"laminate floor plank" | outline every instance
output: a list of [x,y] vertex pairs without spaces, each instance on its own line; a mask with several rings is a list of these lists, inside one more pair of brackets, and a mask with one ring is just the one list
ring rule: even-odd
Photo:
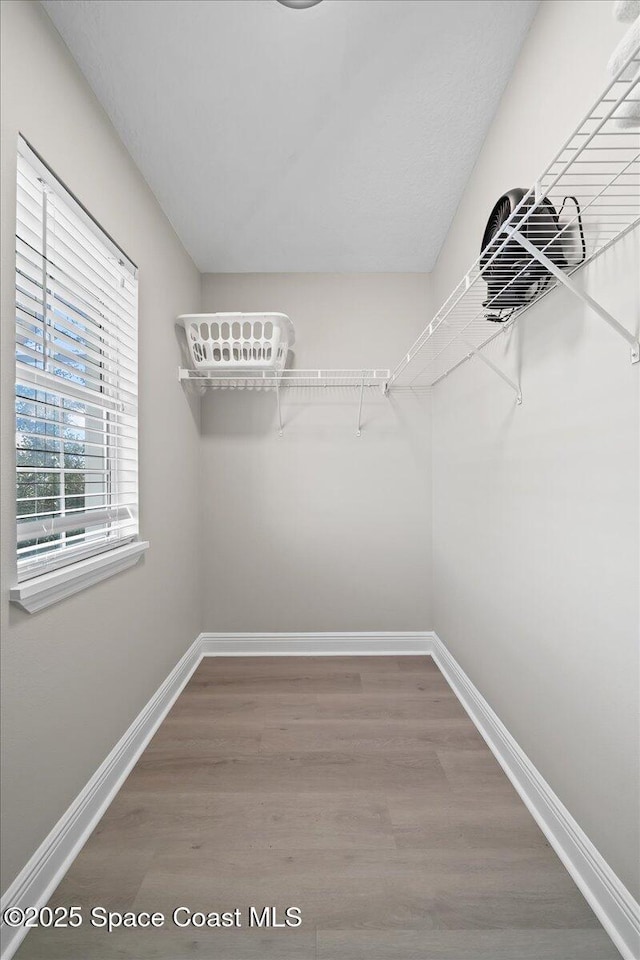
[[518,930],[431,931],[417,930],[391,931],[382,928],[367,931],[319,930],[317,960],[619,960],[620,955],[603,930],[537,930],[533,932]]
[[[253,731],[256,724],[263,724],[269,719],[275,722],[281,720],[306,720],[318,713],[318,698],[312,694],[241,694],[226,693],[224,696],[214,695],[206,689],[197,691],[188,685],[175,703],[164,722],[212,722],[231,723],[237,728],[243,724]],[[352,699],[351,694],[346,699]]]
[[372,794],[324,793],[286,796],[280,793],[251,795],[244,793],[215,794],[186,792],[173,794],[158,793],[150,797],[148,792],[128,790],[119,795],[99,824],[94,835],[112,844],[138,844],[152,837],[164,849],[172,842],[208,843],[220,851],[248,850],[331,849],[373,849],[396,850],[396,837],[389,818],[386,796]]
[[148,835],[137,837],[134,842],[114,844],[110,837],[103,841],[95,832],[90,841],[80,852],[73,864],[73,868],[54,892],[48,902],[51,907],[78,905],[85,911],[98,904],[109,910],[122,911],[129,909],[153,861],[157,848],[155,841],[150,839]]
[[411,696],[387,690],[374,693],[364,692],[358,696],[346,696],[339,694],[328,694],[317,697],[315,715],[319,717],[344,720],[358,719],[378,721],[420,719],[428,720],[453,719],[465,719],[471,723],[463,707],[452,692],[433,693],[423,692],[415,693]]
[[292,850],[222,850],[213,843],[198,843],[196,850],[190,841],[168,843],[154,860],[136,894],[136,908],[169,910],[176,900],[203,909],[211,901],[229,910],[229,904],[272,903],[282,909],[296,904],[318,925],[332,928],[379,926],[381,916],[392,927],[492,928],[502,926],[507,919],[511,927],[598,927],[598,922],[566,872],[550,873],[547,851],[474,850]]
[[436,752],[448,783],[455,792],[463,797],[473,795],[477,797],[488,797],[492,803],[498,800],[505,800],[516,795],[515,790],[496,759],[489,750],[483,751],[460,749],[438,748]]
[[505,790],[503,796],[489,798],[470,791],[466,794],[449,789],[444,800],[437,796],[388,797],[387,801],[391,824],[398,848],[429,849],[443,846],[517,850],[521,849],[542,850],[549,848],[548,842],[517,794]]
[[329,751],[356,753],[400,754],[415,753],[426,756],[433,749],[452,747],[486,750],[486,744],[480,735],[467,719],[440,720],[436,721],[410,719],[406,720],[385,720],[381,721],[355,719],[339,720],[323,718],[317,718],[311,721],[267,722],[264,726],[260,747],[261,752],[270,753],[299,750],[324,752]]
[[390,671],[386,673],[367,673],[363,671],[362,676],[362,688],[364,693],[409,697],[435,696],[456,698],[443,675],[439,672],[428,672]]
[[261,737],[238,737],[228,738],[213,736],[208,738],[200,732],[195,736],[182,735],[169,736],[165,735],[154,740],[149,746],[147,753],[147,760],[154,763],[169,762],[186,753],[192,761],[212,759],[233,758],[241,756],[257,754],[261,746]]
[[29,952],[25,954],[26,940],[15,958],[28,956],[30,960],[271,960],[316,960],[316,935],[314,930],[293,929],[281,930],[253,929],[249,930],[203,929],[172,930],[167,927],[150,930],[115,930],[110,934],[85,925],[74,932],[74,937],[62,930],[35,929],[28,936]]
[[[323,677],[348,673],[361,675],[365,672],[382,673],[388,672],[391,664],[395,671],[401,658],[392,658],[385,656],[314,656],[294,657],[282,656],[270,657],[253,656],[224,658],[224,676],[228,678],[265,677],[287,677],[295,679],[302,677]],[[212,657],[205,657],[200,663],[192,679],[219,679],[221,675],[218,665],[222,658]],[[409,658],[428,661],[432,658]]]
[[[246,658],[247,669],[245,674],[237,672],[231,675],[216,675],[207,670],[197,669],[190,683],[190,688],[194,693],[209,692],[219,695],[236,694],[252,694],[260,696],[284,693],[351,693],[360,691],[362,683],[360,673],[351,671],[326,671],[321,672],[310,670],[306,666],[297,676],[286,670],[276,671],[268,674],[252,671],[250,658]],[[274,658],[277,662],[282,658]]]
[[433,747],[425,747],[423,755],[394,753],[390,750],[383,755],[324,751],[246,755],[219,757],[212,751],[208,757],[200,752],[195,756],[176,756],[165,759],[149,755],[143,756],[129,778],[130,787],[135,790],[162,791],[166,793],[190,791],[211,793],[264,792],[298,793],[376,791],[384,784],[385,791],[429,791],[447,783]]
[[[161,911],[168,917],[162,929],[103,931],[85,922],[80,929],[35,929],[17,951],[16,960],[391,960],[616,960],[617,952],[430,657],[395,657],[211,658],[203,660],[50,900],[51,906],[81,906],[87,918],[92,905],[120,911]],[[178,905],[205,912],[242,910],[241,929],[176,927],[170,916]],[[301,907],[304,922],[300,928],[250,928],[248,919],[250,908],[275,907],[280,923],[288,906]]]

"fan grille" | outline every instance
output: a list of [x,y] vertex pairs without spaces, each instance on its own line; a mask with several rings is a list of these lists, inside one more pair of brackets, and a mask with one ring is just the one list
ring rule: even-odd
[[481,253],[485,250],[502,226],[508,219],[525,195],[525,191],[520,188],[515,188],[502,195],[494,206],[489,217],[484,233],[482,241]]
[[511,205],[507,197],[503,197],[494,208],[487,225],[483,245],[483,249],[487,245],[510,215],[512,211]]

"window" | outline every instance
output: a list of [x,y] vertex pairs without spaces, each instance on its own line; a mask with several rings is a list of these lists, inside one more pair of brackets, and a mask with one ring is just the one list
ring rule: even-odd
[[17,182],[16,272],[16,484],[18,581],[24,581],[114,548],[138,537],[137,427],[137,270],[22,139],[19,148]]

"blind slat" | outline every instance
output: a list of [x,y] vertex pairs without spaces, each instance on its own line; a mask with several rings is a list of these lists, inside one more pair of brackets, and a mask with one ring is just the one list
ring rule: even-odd
[[110,385],[105,383],[102,392],[93,391],[49,372],[35,369],[27,364],[20,362],[17,366],[17,383],[22,386],[34,388],[48,394],[59,396],[60,398],[85,402],[97,408],[132,413],[135,409],[135,405],[133,395],[119,397],[116,391],[111,389]]
[[123,521],[128,522],[132,521],[133,517],[129,506],[122,504],[112,508],[89,510],[78,510],[46,518],[40,518],[20,522],[18,526],[18,542],[50,536],[54,534],[86,526],[109,525]]
[[[23,440],[28,438],[34,441],[47,441],[65,445],[89,447],[94,447],[103,450],[112,448],[119,452],[126,451],[133,454],[137,449],[135,445],[123,442],[123,440],[117,436],[112,437],[108,447],[103,439],[99,442],[77,437],[68,437],[30,430],[23,429],[19,427],[18,430],[19,435]],[[86,429],[81,432],[91,435],[95,435],[95,430]],[[17,447],[22,450],[33,449],[29,447],[20,447],[18,442]],[[95,454],[88,453],[89,457]]]
[[[131,374],[136,373],[135,361],[119,342],[114,342],[113,338],[103,336],[99,338],[78,320],[56,311],[47,310],[47,334],[52,343],[60,338],[75,351],[79,351],[92,357],[95,363],[117,365]],[[16,301],[16,317],[27,331],[34,336],[43,337],[45,326],[43,322],[41,309],[41,300],[25,297],[19,294]]]
[[[71,469],[83,472],[90,469],[95,473],[98,469],[97,465],[98,461],[110,462],[117,457],[118,463],[123,465],[137,463],[137,457],[126,456],[121,452],[109,452],[100,454],[88,452],[84,453],[71,450],[52,449],[45,447],[22,447],[18,444],[16,449],[20,454],[20,469],[43,468],[50,469],[46,464],[38,463],[45,456],[93,460],[91,467],[85,465],[72,468],[65,463],[59,466],[56,462],[51,465],[51,469],[59,469],[66,473],[71,471]],[[49,438],[51,443],[58,445],[66,443],[56,438]],[[67,442],[77,444],[76,440]],[[25,457],[26,453],[33,456]],[[132,466],[125,469],[134,469]]]
[[126,320],[127,312],[114,309],[94,295],[89,289],[72,276],[67,275],[57,264],[37,253],[19,234],[16,254],[18,266],[36,282],[46,273],[49,299],[55,297],[74,304],[82,315],[84,323],[93,323],[100,329],[111,327],[113,334],[135,342],[136,327]]
[[[18,516],[17,519],[20,524],[20,532],[24,533],[28,528],[27,523],[43,523],[51,521],[53,526],[41,533],[40,528],[34,527],[31,535],[37,538],[58,531],[61,527],[55,528],[54,522],[59,515],[73,519],[76,527],[78,526],[78,518],[82,520],[82,525],[86,526],[109,522],[113,520],[124,519],[130,520],[132,516],[128,508],[136,505],[134,501],[121,503],[117,509],[121,510],[128,509],[119,516],[114,513],[114,508],[99,504],[88,507],[65,508],[63,513],[49,509],[35,513],[26,513]],[[23,535],[22,540],[26,539]]]
[[135,279],[137,269],[135,265],[74,196],[67,189],[50,169],[32,149],[25,139],[19,135],[18,160],[18,173],[22,170],[26,178],[37,188],[64,201],[64,208],[78,220],[78,232],[94,240],[117,259],[124,276]]
[[95,289],[127,309],[131,308],[135,300],[134,292],[127,285],[124,277],[113,260],[108,262],[99,258],[94,247],[91,247],[87,237],[80,237],[73,233],[73,229],[51,202],[48,207],[47,238],[47,256],[55,262],[57,252],[81,277],[86,278]]
[[[32,473],[53,474],[79,474],[90,477],[93,476],[111,476],[111,470],[107,469],[79,468],[55,467],[31,465],[23,466],[17,465],[16,470],[18,474]],[[124,476],[137,473],[137,471],[130,467],[125,471],[123,471]]]
[[[49,496],[31,497],[18,497],[18,503],[44,503],[50,500],[78,500],[78,493],[66,493],[63,495],[50,494]],[[99,493],[84,493],[85,500],[88,496],[94,499],[100,497],[106,502],[96,505],[107,507],[108,503],[106,499],[110,494],[103,492]],[[30,513],[21,513],[17,519],[33,516]],[[135,500],[130,500],[129,504],[135,504]],[[52,511],[48,509],[44,513],[51,513]],[[68,511],[68,507],[64,508]]]
[[77,216],[67,208],[65,204],[60,202],[56,195],[49,193],[48,213],[55,222],[55,232],[57,236],[61,231],[68,240],[75,244],[80,237],[82,241],[82,256],[89,259],[97,272],[101,272],[129,294],[134,295],[136,286],[130,282],[131,278],[129,271],[123,271],[120,257],[112,252],[106,251],[103,245],[95,239],[91,231],[86,229]]
[[[112,368],[116,371],[121,370],[129,375],[129,380],[135,384],[135,368],[130,363],[125,362],[121,354],[114,352],[108,341],[105,341],[105,347],[103,351],[97,350],[86,341],[83,333],[73,334],[72,329],[68,331],[56,322],[54,326],[49,327],[51,342],[55,344],[56,348],[65,349],[72,357],[77,352],[81,357],[96,366],[108,370]],[[78,342],[79,335],[84,342]]]
[[27,404],[32,407],[39,406],[43,407],[48,405],[39,402],[24,400],[25,408],[21,406],[17,414],[17,419],[46,424],[69,430],[88,432],[100,432],[105,429],[105,422],[109,431],[117,437],[127,437],[131,435],[129,429],[121,424],[113,415],[109,413],[101,417],[95,417],[85,413],[79,413],[55,406],[51,408],[52,412],[62,413],[66,419],[62,419],[38,415],[30,410],[26,409]]
[[[65,372],[80,381],[82,386],[102,392],[106,384],[128,393],[131,399],[135,399],[135,381],[131,375],[127,376],[124,368],[114,360],[110,363],[105,362],[102,366],[82,354],[75,354],[52,338],[42,341],[38,350],[38,338],[42,336],[36,331],[32,335],[28,330],[24,334],[18,324],[17,340],[25,353],[41,362],[45,360],[45,346],[48,372],[55,376],[65,377]],[[61,365],[63,369],[59,374],[53,368]]]
[[[51,535],[65,538],[53,543],[61,552],[68,553],[69,562],[74,562],[78,557],[78,553],[74,548],[88,547],[93,543],[95,549],[88,551],[92,553],[99,552],[102,548],[111,549],[114,545],[118,545],[126,539],[131,539],[137,535],[133,523],[126,526],[111,528],[98,528],[76,535],[71,535],[64,533]],[[17,552],[19,562],[23,562],[27,568],[39,572],[45,559],[54,562],[59,559],[60,554],[51,558],[42,555],[51,550],[52,544],[46,541],[18,547]],[[85,551],[81,550],[79,555],[83,555]]]

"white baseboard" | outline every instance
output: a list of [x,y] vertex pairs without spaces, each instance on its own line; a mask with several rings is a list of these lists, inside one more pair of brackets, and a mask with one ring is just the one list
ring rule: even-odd
[[371,632],[319,633],[204,633],[200,635],[203,656],[266,656],[381,655],[417,655],[430,653],[434,634],[430,632]]
[[640,960],[640,906],[601,855],[474,685],[438,636],[434,634],[432,656],[453,690],[560,859],[625,960]]
[[[591,907],[626,960],[638,960],[637,946],[640,942],[640,907],[610,868],[436,634],[427,632],[315,633],[203,633],[195,641],[2,897],[2,911],[8,907],[42,906],[63,877],[203,656],[368,655],[432,655],[452,688]],[[25,935],[25,930],[3,928],[2,960],[10,960]]]
[[[201,659],[201,641],[197,638],[152,697],[4,894],[1,901],[0,914],[9,906],[22,908],[43,906],[64,876],[176,699]],[[2,922],[0,929],[2,945],[1,960],[10,960],[28,931],[23,928],[11,928]]]

